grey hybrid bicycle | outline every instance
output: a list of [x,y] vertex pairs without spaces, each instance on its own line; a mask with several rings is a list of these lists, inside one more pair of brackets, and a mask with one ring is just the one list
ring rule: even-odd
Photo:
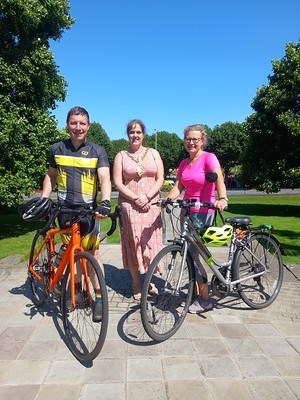
[[[283,266],[282,255],[279,242],[273,235],[273,227],[267,224],[253,227],[250,217],[231,217],[226,219],[223,227],[212,227],[197,229],[190,215],[190,208],[195,204],[195,200],[184,201],[180,200],[173,201],[169,200],[161,200],[156,204],[169,210],[171,217],[175,208],[179,208],[185,212],[184,222],[180,224],[180,236],[173,239],[170,244],[163,248],[152,261],[145,277],[142,293],[141,304],[141,315],[144,328],[148,335],[154,340],[160,342],[166,340],[175,334],[182,324],[185,318],[195,290],[195,264],[190,251],[193,246],[200,258],[201,263],[212,270],[211,288],[213,293],[221,298],[227,295],[232,291],[237,292],[245,303],[253,309],[259,309],[269,306],[277,297],[281,287],[283,278]],[[219,262],[214,259],[208,247],[211,244],[224,244],[228,242],[228,259],[224,262]],[[149,296],[148,289],[152,283],[158,288],[158,296]],[[197,203],[201,207],[216,208],[212,203]]]

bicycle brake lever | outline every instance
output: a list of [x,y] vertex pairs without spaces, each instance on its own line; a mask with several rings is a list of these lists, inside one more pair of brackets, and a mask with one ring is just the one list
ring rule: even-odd
[[171,210],[168,205],[167,205],[165,209],[167,214],[171,214]]

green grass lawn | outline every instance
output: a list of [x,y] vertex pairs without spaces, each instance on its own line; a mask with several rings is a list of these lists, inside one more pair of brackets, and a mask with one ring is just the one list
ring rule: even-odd
[[[5,257],[18,254],[19,255],[23,255],[25,259],[29,257],[30,247],[36,230],[43,226],[46,223],[42,221],[23,221],[16,209],[8,209],[5,211],[0,211],[0,260]],[[119,238],[118,225],[117,228],[113,235],[105,239],[109,243],[119,243],[120,239]],[[101,221],[101,230],[104,232],[108,231],[110,227],[110,219]],[[112,209],[114,210],[117,200],[113,199],[112,202]]]
[[237,215],[241,216],[245,215],[251,217],[253,225],[268,224],[273,225],[275,229],[275,235],[282,245],[285,254],[284,259],[285,264],[300,264],[300,248],[299,244],[300,234],[300,196],[279,196],[252,196],[230,197],[228,211],[224,213],[224,217]]
[[[224,217],[236,215],[246,215],[251,217],[254,225],[267,223],[275,226],[275,235],[282,245],[285,253],[284,260],[285,264],[296,264],[300,265],[300,248],[299,244],[300,232],[300,196],[242,196],[230,198],[228,211],[224,212]],[[0,259],[12,255],[20,254],[27,258],[29,253],[31,242],[35,232],[39,227],[43,226],[43,222],[27,222],[23,221],[16,210],[5,211],[0,213]],[[114,234],[106,239],[108,243],[119,243],[119,234],[118,227]],[[110,219],[101,221],[101,231],[106,232],[110,227]],[[113,210],[117,202],[114,198],[112,201]]]

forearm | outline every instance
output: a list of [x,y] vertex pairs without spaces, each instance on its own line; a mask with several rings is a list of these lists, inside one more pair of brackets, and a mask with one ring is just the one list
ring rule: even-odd
[[147,196],[147,197],[149,201],[157,195],[160,189],[163,184],[163,178],[160,178],[156,180],[154,184],[148,192],[144,194]]
[[101,180],[100,184],[101,194],[101,200],[110,200],[111,198],[111,183],[109,175],[108,177],[102,177]]
[[167,198],[171,198],[169,199],[174,200],[181,194],[181,192],[177,185],[175,185],[169,192],[167,195]]
[[122,196],[132,201],[133,201],[139,197],[140,196],[132,191],[122,183],[115,183],[115,186],[116,188]]
[[47,198],[49,198],[51,195],[53,188],[53,187],[55,184],[51,178],[48,174],[46,174],[43,183],[42,192],[41,196]]
[[217,192],[218,196],[218,198],[227,198],[227,194],[226,187],[224,181],[220,181],[222,182],[217,182],[216,185]]

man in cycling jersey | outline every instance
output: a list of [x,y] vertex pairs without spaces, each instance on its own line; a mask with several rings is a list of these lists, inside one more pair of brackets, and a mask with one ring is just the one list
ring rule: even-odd
[[[68,112],[66,121],[70,136],[67,140],[56,143],[50,147],[50,157],[49,168],[43,182],[42,197],[49,198],[56,184],[57,184],[57,198],[62,204],[68,208],[78,209],[83,207],[90,208],[95,210],[95,219],[91,216],[84,219],[80,224],[81,234],[84,237],[83,242],[84,249],[91,251],[98,261],[103,273],[104,271],[103,265],[100,259],[98,250],[99,244],[99,219],[107,218],[110,211],[111,183],[110,178],[109,164],[107,154],[103,147],[87,140],[87,136],[90,126],[89,114],[83,107],[74,107]],[[101,293],[98,293],[95,287],[96,299],[94,310],[93,319],[100,322],[102,318],[102,312]],[[60,227],[63,228],[72,222],[70,215],[62,213],[58,220]],[[99,186],[101,190],[101,205],[97,207],[96,200]]]

